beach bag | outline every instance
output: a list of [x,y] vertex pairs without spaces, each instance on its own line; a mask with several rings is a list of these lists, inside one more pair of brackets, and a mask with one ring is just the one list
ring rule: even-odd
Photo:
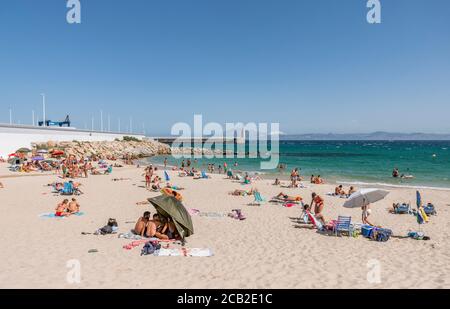
[[392,235],[392,231],[388,229],[377,228],[373,228],[370,234],[370,238],[373,240],[381,242],[385,242],[389,240],[391,235]]
[[145,244],[141,251],[141,256],[144,255],[153,255],[155,251],[160,249],[161,247],[161,245],[156,242],[152,242],[150,241],[146,243]]
[[436,212],[435,208],[433,204],[427,204],[427,205],[423,207],[423,209],[426,215],[435,215],[436,213]]
[[107,234],[111,234],[113,233],[113,229],[112,226],[107,225],[105,226],[101,228],[100,228],[99,232],[100,230],[100,234],[104,235]]

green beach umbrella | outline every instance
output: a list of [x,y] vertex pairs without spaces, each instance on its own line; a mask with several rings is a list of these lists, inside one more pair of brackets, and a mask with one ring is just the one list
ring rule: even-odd
[[177,230],[179,234],[183,240],[194,233],[193,225],[191,217],[181,202],[174,197],[165,195],[161,195],[156,197],[147,199],[155,208],[158,214],[162,217],[167,218],[171,218],[174,223]]

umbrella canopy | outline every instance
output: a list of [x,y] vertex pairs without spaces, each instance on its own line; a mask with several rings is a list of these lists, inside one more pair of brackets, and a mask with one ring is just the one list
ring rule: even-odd
[[422,202],[421,195],[419,191],[416,191],[416,205],[418,209],[422,206]]
[[37,151],[37,153],[42,154],[47,154],[48,152],[48,150],[42,149],[41,149]]
[[369,204],[374,203],[382,199],[389,194],[389,192],[384,190],[378,189],[362,189],[352,194],[349,198],[344,204],[343,206],[347,208],[360,208]]
[[164,171],[165,180],[166,182],[170,181],[170,178],[167,172],[168,171]]
[[162,217],[171,218],[174,223],[177,230],[182,239],[191,235],[194,233],[191,217],[182,203],[175,198],[171,196],[162,195],[152,198],[147,199],[155,208],[158,214]]
[[423,208],[422,204],[422,200],[421,195],[419,191],[416,191],[416,200],[417,212],[415,212],[415,214],[417,221],[418,225],[423,224],[429,221],[428,217]]
[[32,160],[33,161],[42,161],[45,159],[41,156],[35,156],[37,157],[33,157]]
[[15,152],[18,153],[27,153],[31,152],[31,150],[27,148],[24,147],[19,149]]

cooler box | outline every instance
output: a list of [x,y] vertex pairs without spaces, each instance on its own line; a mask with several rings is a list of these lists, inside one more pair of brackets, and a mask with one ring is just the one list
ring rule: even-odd
[[371,232],[374,227],[369,225],[362,225],[361,228],[361,233],[364,237],[369,238]]

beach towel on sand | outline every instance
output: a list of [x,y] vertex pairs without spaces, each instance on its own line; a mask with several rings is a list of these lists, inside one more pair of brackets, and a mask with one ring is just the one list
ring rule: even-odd
[[[40,214],[38,217],[46,219],[49,218],[65,218],[67,217],[56,216],[55,213],[42,213],[44,214]],[[70,216],[82,216],[85,214],[82,212],[77,212],[79,213],[75,213]]]
[[129,250],[133,249],[135,247],[139,246],[148,242],[162,242],[167,243],[171,242],[175,242],[177,241],[173,239],[171,240],[161,240],[157,238],[154,237],[150,238],[142,238],[141,236],[141,239],[137,240],[123,246],[124,249]]
[[215,212],[199,212],[197,215],[201,217],[216,218],[222,218],[227,216],[227,214]]
[[183,256],[188,257],[186,256],[195,257],[209,257],[213,256],[213,253],[211,249],[207,248],[184,248],[168,249],[162,248],[159,250],[155,251],[154,255],[159,256]]

